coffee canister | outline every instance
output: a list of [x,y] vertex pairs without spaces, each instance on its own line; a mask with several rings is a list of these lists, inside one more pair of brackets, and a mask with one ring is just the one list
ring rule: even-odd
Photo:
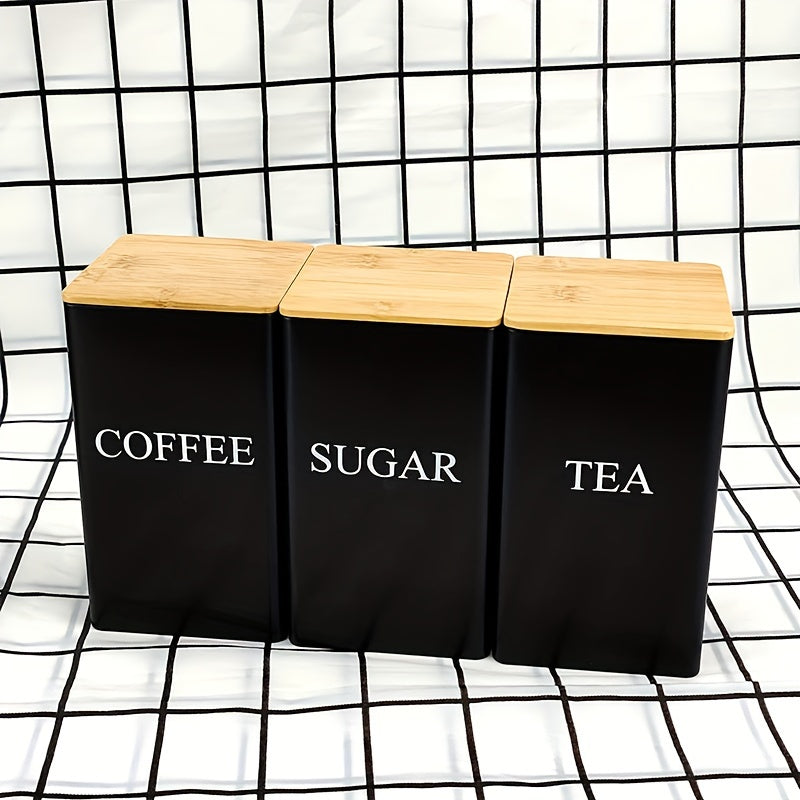
[[287,623],[281,560],[284,548],[279,478],[283,475],[281,357],[279,301],[311,251],[310,245],[221,239],[131,235],[117,240],[62,292],[65,305],[92,623],[99,628],[270,641],[285,638]]

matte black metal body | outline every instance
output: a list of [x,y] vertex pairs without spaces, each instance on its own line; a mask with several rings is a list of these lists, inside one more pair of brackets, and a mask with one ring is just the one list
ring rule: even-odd
[[[274,360],[280,353],[277,314],[260,314],[130,308],[66,304],[66,311],[92,623],[104,629],[276,641],[286,636],[279,565],[279,536],[276,477]],[[180,440],[172,440],[172,450],[158,449],[155,432],[253,438],[246,451],[233,456],[231,440],[212,439],[211,461],[228,463],[205,463],[204,439],[182,462]],[[154,451],[138,461],[122,451],[121,440],[130,430],[148,434]],[[144,438],[135,433],[129,449],[140,458],[148,450]],[[104,457],[97,448],[96,435],[106,428],[100,447],[114,457]]]
[[[699,664],[721,442],[732,342],[509,330],[509,348],[496,656],[501,662],[683,676],[695,675]],[[576,460],[586,461],[578,482]]]
[[[394,323],[286,318],[291,612],[290,640],[300,645],[455,657],[480,658],[488,653],[486,594],[487,533],[491,520],[490,475],[493,374],[499,329]],[[449,474],[436,468],[436,452],[456,458]],[[353,475],[341,474],[336,445],[342,445],[342,467]],[[372,472],[366,464],[373,450]]]

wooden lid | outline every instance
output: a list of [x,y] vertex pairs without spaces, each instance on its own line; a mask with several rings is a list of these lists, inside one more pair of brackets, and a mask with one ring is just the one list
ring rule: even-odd
[[506,327],[524,330],[570,332],[721,340],[733,338],[734,324],[722,274],[719,267],[708,264],[527,256],[516,259],[504,317]]
[[67,286],[62,295],[65,303],[129,307],[260,313],[274,312],[287,289],[313,248],[306,244],[174,236],[128,235],[118,239]]
[[488,327],[498,326],[501,322],[513,260],[512,256],[503,254],[414,249],[325,245],[315,249],[280,305],[281,314],[290,317]]

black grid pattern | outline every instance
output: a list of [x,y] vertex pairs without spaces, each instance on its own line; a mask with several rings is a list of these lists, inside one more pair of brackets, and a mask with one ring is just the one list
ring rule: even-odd
[[[797,414],[800,318],[800,58],[794,35],[800,20],[792,0],[636,3],[629,0],[503,0],[491,8],[470,0],[310,3],[239,0],[216,4],[202,0],[12,0],[0,4],[0,510],[0,798],[316,795],[397,799],[416,789],[429,798],[582,797],[800,797],[800,419]],[[690,681],[499,666],[494,661],[463,662],[103,633],[89,628],[66,355],[58,291],[106,242],[126,231],[495,249],[509,252],[709,260],[724,266],[737,324],[701,675]]]

